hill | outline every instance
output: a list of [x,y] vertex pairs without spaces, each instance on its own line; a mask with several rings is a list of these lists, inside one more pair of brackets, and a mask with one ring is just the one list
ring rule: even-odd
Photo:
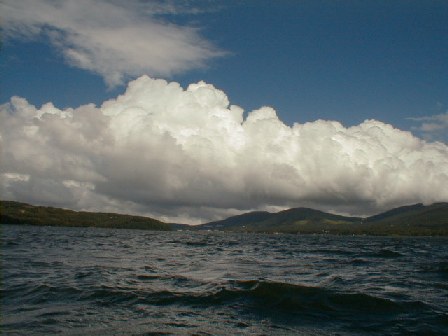
[[237,232],[296,233],[309,234],[314,233],[384,235],[409,235],[416,236],[423,235],[448,236],[448,203],[436,203],[426,206],[421,204],[399,207],[367,218],[343,216],[307,208],[294,208],[275,213],[258,211],[230,217],[226,219],[195,226],[190,226],[182,224],[169,224],[147,217],[106,213],[80,212],[52,207],[36,206],[23,203],[8,201],[0,201],[0,224],[23,224],[49,226],[91,227],[155,230],[215,230]]
[[369,230],[373,232],[377,231],[382,234],[393,234],[391,233],[414,235],[448,235],[448,203],[436,203],[426,206],[422,204],[418,204],[396,208],[385,212],[381,214],[369,217],[365,221],[365,227]]
[[346,217],[327,213],[317,210],[306,208],[293,208],[276,213],[262,212],[252,212],[236,216],[230,217],[224,220],[204,224],[199,226],[198,229],[230,231],[268,232],[281,232],[296,233],[301,232],[305,233],[312,232],[320,232],[326,228],[326,225],[341,224],[349,224],[355,222],[360,222],[361,218],[351,217]]
[[386,235],[448,235],[448,203],[436,203],[428,206],[420,204],[396,208],[367,218],[342,216],[307,208],[294,208],[276,213],[258,212],[253,212],[237,216],[230,217],[224,220],[200,225],[195,229],[204,230],[215,230],[244,232],[318,233],[347,234]]
[[211,222],[197,226],[195,227],[201,230],[219,230],[226,231],[237,230],[243,228],[248,225],[256,225],[261,222],[273,216],[273,214],[268,212],[260,211],[256,211],[234,216],[233,216],[223,220]]
[[110,213],[104,213],[80,212],[58,208],[39,206],[35,206],[24,203],[9,201],[1,201],[0,206],[0,224],[21,224],[49,226],[86,227],[112,228],[127,229],[162,230],[171,230],[170,225],[148,217],[135,216]]
[[332,214],[309,208],[294,208],[282,211],[275,214],[270,218],[262,223],[258,223],[256,230],[259,231],[271,231],[290,233],[308,233],[325,232],[337,226],[359,223],[361,219],[356,217],[348,217]]

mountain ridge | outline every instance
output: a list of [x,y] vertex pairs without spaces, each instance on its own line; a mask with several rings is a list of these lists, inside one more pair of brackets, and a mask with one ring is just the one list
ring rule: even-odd
[[293,208],[274,213],[267,213],[264,219],[255,223],[250,221],[244,222],[243,218],[250,218],[250,213],[230,217],[220,221],[203,224],[196,227],[197,230],[215,230],[245,232],[290,233],[322,233],[345,234],[392,235],[448,235],[448,203],[436,203],[426,206],[421,203],[394,208],[379,214],[367,217],[342,216],[308,208]]
[[398,207],[366,218],[337,215],[310,208],[293,208],[274,213],[263,211],[254,211],[195,226],[184,224],[170,224],[148,217],[108,213],[78,211],[42,206],[36,206],[25,203],[10,201],[0,201],[0,224],[23,224],[53,226],[93,227],[155,230],[177,230],[247,232],[309,234],[322,233],[336,234],[395,235],[429,235],[448,236],[448,203],[441,202],[428,205],[416,204]]
[[89,227],[127,229],[136,229],[164,231],[171,230],[170,225],[149,217],[136,216],[111,213],[77,211],[52,207],[30,205],[30,204],[12,201],[0,201],[0,224],[23,224],[43,226]]

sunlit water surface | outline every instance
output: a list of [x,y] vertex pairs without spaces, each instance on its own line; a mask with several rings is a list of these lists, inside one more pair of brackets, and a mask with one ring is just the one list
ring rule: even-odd
[[157,232],[84,228],[64,228],[3,225],[1,229],[2,272],[1,295],[1,329],[5,335],[327,335],[448,335],[448,238],[402,238],[295,235],[231,234],[207,232]]

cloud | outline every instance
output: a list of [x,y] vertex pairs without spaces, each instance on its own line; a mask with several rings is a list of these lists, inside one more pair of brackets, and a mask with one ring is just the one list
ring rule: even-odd
[[0,108],[0,142],[2,163],[0,169],[2,198],[63,206],[69,208],[146,214],[169,221],[206,221],[248,210],[303,206],[354,214],[368,214],[400,205],[418,202],[448,201],[448,146],[440,142],[430,143],[379,121],[367,120],[359,125],[347,128],[335,121],[319,120],[287,127],[278,117],[274,109],[265,107],[252,111],[244,119],[242,108],[230,104],[225,93],[204,82],[192,84],[185,90],[177,83],[142,76],[129,84],[125,93],[97,107],[90,105],[61,110],[49,103],[37,108],[22,98],[14,97]]
[[408,118],[421,124],[417,127],[414,127],[413,130],[422,133],[425,138],[431,140],[435,140],[448,141],[447,135],[448,133],[448,112],[446,112],[441,114],[430,116],[415,118]]
[[69,64],[99,74],[110,87],[122,84],[126,79],[144,74],[155,76],[167,76],[194,68],[204,67],[209,59],[225,54],[199,35],[198,29],[169,23],[161,19],[162,14],[176,15],[185,10],[166,3],[159,2],[72,0],[57,1],[47,0],[4,0],[0,16],[2,23],[3,32],[7,38],[36,38],[40,36],[47,36]]

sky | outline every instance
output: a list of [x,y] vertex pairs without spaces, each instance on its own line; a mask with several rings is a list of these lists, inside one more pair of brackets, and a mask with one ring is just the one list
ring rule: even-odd
[[201,223],[252,210],[276,211],[291,207],[305,206],[341,214],[368,215],[406,204],[448,201],[448,1],[336,1],[267,1],[263,0],[187,1],[0,0],[2,36],[0,55],[0,198],[81,210],[142,214],[171,222]]

